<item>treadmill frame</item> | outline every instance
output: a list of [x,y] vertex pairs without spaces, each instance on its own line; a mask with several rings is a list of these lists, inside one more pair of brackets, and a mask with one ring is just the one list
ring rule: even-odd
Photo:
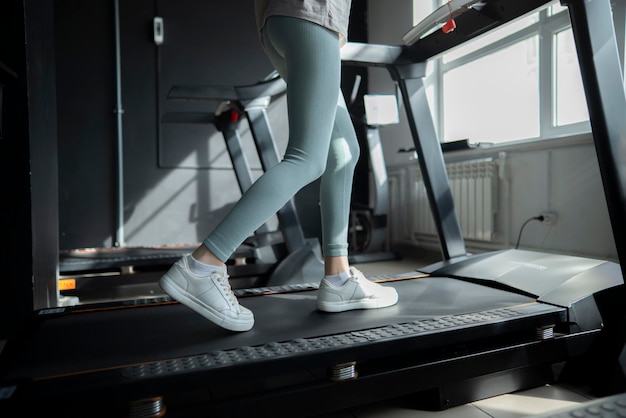
[[[476,372],[494,377],[502,370],[517,370],[565,360],[584,351],[600,331],[595,330],[563,336],[549,341],[523,343],[464,355],[459,354],[425,363],[411,358],[412,348],[409,342],[395,339],[371,342],[355,349],[371,361],[369,370],[356,379],[337,384],[326,380],[317,380],[311,385],[295,385],[276,390],[270,387],[261,394],[253,393],[246,398],[249,411],[270,410],[275,414],[285,413],[289,406],[301,410],[306,405],[309,413],[332,409],[340,405],[348,406],[413,392],[424,388],[423,378],[433,379],[427,383],[440,382],[450,374],[467,379],[476,378]],[[626,219],[625,190],[626,167],[623,149],[626,136],[626,101],[612,23],[609,0],[567,0],[572,22],[600,165],[619,257],[622,264],[625,260]],[[454,209],[440,146],[434,131],[427,105],[423,82],[425,62],[415,63],[415,52],[421,48],[421,41],[407,48],[353,44],[346,52],[359,53],[344,59],[345,64],[385,66],[399,84],[407,109],[414,141],[420,157],[419,162],[424,175],[428,195],[438,228],[445,260],[466,256],[465,249]],[[38,384],[61,392],[73,387],[78,391],[64,395],[52,392],[49,399],[62,408],[63,402],[77,394],[110,400],[112,394],[118,395],[112,405],[142,391],[146,396],[167,383],[181,390],[207,381],[202,373],[190,373],[184,383],[176,373],[163,380],[153,379],[145,385],[116,385],[100,392],[91,392],[93,382],[105,383],[110,372],[118,374],[118,370],[97,370],[89,373],[53,377],[32,382],[15,383],[37,391]],[[298,364],[317,369],[329,360],[346,360],[356,353],[344,348],[330,348],[315,356],[296,356],[279,362],[284,370],[291,370]],[[496,6],[530,4],[539,7],[547,1],[520,2],[513,0],[493,0],[487,4]],[[229,412],[242,398],[227,398],[216,407]],[[403,355],[389,358],[381,352],[390,347],[402,351]],[[235,373],[247,374],[244,368],[223,368],[224,375]],[[311,396],[322,396],[335,406],[311,401]],[[188,407],[206,412],[206,403],[201,401]],[[501,18],[484,27],[489,29],[508,20]],[[424,39],[436,45],[439,32]],[[260,370],[265,373],[277,368],[264,363]],[[278,411],[272,400],[280,400],[283,411]],[[485,16],[478,16],[478,22],[484,22]],[[27,7],[27,15],[34,12]],[[386,363],[393,363],[391,371]],[[68,387],[61,387],[61,383],[68,383]]]

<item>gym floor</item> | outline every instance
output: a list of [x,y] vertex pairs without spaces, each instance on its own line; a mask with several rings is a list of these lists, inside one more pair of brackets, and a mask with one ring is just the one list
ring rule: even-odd
[[319,418],[372,418],[377,417],[396,418],[511,418],[530,417],[574,406],[592,398],[573,389],[562,386],[551,386],[547,385],[527,390],[498,396],[466,404],[441,411],[433,411],[417,410],[408,405],[402,400],[393,400],[323,415]]

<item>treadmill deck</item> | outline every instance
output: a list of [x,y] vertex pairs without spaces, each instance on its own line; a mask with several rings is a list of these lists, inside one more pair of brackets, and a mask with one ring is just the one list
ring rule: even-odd
[[330,350],[338,346],[357,346],[383,340],[439,335],[447,343],[455,332],[535,316],[547,316],[551,324],[557,318],[565,321],[565,309],[538,303],[529,297],[450,278],[424,277],[385,283],[396,288],[400,296],[398,304],[392,307],[374,310],[358,310],[339,313],[326,313],[315,310],[316,290],[240,297],[240,303],[255,312],[255,327],[246,333],[233,333],[216,326],[182,305],[172,302],[163,304],[110,309],[86,310],[67,315],[51,316],[40,322],[37,331],[29,336],[18,359],[14,361],[7,376],[17,379],[46,379],[52,376],[88,373],[94,370],[120,368],[125,378],[138,378],[150,373],[150,368],[144,365],[173,361],[188,362],[187,358],[205,368],[220,368],[230,364]]
[[[255,393],[272,394],[294,403],[309,390],[331,391],[332,380],[325,374],[339,365],[356,364],[358,377],[353,383],[368,386],[374,375],[383,380],[400,370],[402,375],[420,377],[389,382],[377,390],[377,396],[386,397],[405,391],[421,390],[449,381],[499,373],[502,369],[520,370],[528,365],[538,366],[564,360],[571,352],[568,336],[540,341],[535,337],[538,328],[568,324],[568,308],[541,303],[529,296],[448,277],[430,277],[418,272],[408,272],[394,277],[370,278],[396,288],[400,297],[397,305],[381,309],[326,313],[316,310],[317,288],[298,285],[289,292],[282,288],[237,291],[240,303],[255,312],[255,327],[248,332],[236,333],[220,328],[184,306],[164,296],[152,303],[86,307],[75,310],[41,311],[22,341],[10,341],[3,352],[2,386],[12,392],[10,404],[22,409],[44,401],[48,408],[67,408],[68,402],[87,407],[107,403],[107,407],[120,407],[137,399],[165,396],[170,400],[199,393],[200,408],[231,408],[230,399],[257,399]],[[236,404],[246,409],[255,402]],[[293,390],[299,391],[309,388],[294,398]]]

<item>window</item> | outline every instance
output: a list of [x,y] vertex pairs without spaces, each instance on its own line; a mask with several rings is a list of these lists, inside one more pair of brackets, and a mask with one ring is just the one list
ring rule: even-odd
[[[495,143],[531,139],[548,139],[552,137],[591,131],[589,117],[567,8],[557,2],[501,27],[447,52],[437,59],[434,71],[427,83],[435,86],[431,104],[433,108],[440,138],[445,142],[467,139],[471,142]],[[419,3],[422,16],[415,16],[417,21],[424,17],[424,0],[415,0],[415,5]],[[432,6],[445,6],[448,0],[436,0]],[[624,37],[624,31],[618,31],[618,37]],[[624,13],[624,8],[620,8],[619,13]],[[623,39],[617,43],[623,46]]]
[[443,129],[446,141],[468,139],[472,142],[497,142],[535,137],[539,136],[539,85],[537,52],[538,48],[538,36],[534,36],[443,72]]
[[564,30],[554,34],[553,48],[554,52],[554,61],[553,66],[554,72],[553,79],[554,93],[553,126],[562,126],[590,120],[585,100],[581,75],[573,35],[571,30]]

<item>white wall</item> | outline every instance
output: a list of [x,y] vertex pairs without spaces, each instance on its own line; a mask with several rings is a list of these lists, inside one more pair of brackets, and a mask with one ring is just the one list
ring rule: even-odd
[[[558,214],[555,225],[546,225],[533,221],[524,228],[520,248],[606,259],[618,261],[593,142],[590,135],[578,137],[518,144],[481,151],[476,150],[445,154],[446,162],[488,157],[500,159],[501,177],[498,182],[498,200],[496,216],[496,230],[492,242],[466,242],[469,252],[514,247],[523,223],[531,217],[550,211]],[[408,153],[398,153],[399,149],[413,146],[402,107],[400,125],[381,128],[381,134],[390,180],[391,205],[390,226],[392,245],[409,244],[417,247],[438,248],[436,238],[429,240],[419,239],[415,236],[412,222],[414,206],[414,180],[417,164]],[[368,21],[370,43],[402,44],[401,38],[413,24],[412,0],[395,0],[391,2],[369,1]],[[369,93],[394,94],[396,88],[385,69],[370,69]]]

